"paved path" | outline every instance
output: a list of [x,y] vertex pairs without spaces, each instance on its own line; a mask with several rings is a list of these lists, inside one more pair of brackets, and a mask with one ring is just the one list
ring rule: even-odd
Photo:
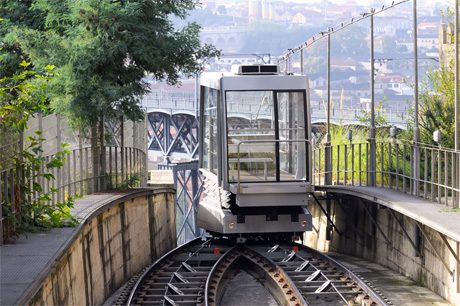
[[321,190],[333,193],[346,194],[363,198],[388,207],[425,225],[455,240],[460,242],[460,224],[459,219],[460,215],[458,212],[451,210],[446,206],[429,200],[416,197],[393,189],[377,187],[366,187],[334,185],[328,186],[315,187],[316,190]]
[[354,273],[365,279],[378,290],[384,294],[394,306],[453,306],[451,304],[425,287],[418,286],[415,282],[393,271],[378,264],[359,258],[336,253],[325,253],[340,262],[348,268],[354,271]]
[[71,228],[56,228],[49,231],[32,234],[28,233],[28,238],[22,236],[13,244],[0,246],[0,306],[18,305],[23,304],[29,300],[34,292],[41,286],[42,281],[46,279],[59,261],[62,255],[72,243],[73,239],[78,236],[87,221],[99,213],[99,210],[104,210],[107,205],[118,199],[123,198],[127,194],[96,194],[87,196],[76,200],[72,213],[75,216],[81,218],[81,222],[78,226]]

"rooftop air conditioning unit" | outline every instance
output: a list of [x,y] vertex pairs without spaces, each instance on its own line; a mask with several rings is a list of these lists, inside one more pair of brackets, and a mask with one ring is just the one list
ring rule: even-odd
[[251,75],[270,74],[278,74],[280,73],[279,66],[277,65],[263,64],[256,64],[252,65],[233,65],[231,71],[233,73],[239,75]]

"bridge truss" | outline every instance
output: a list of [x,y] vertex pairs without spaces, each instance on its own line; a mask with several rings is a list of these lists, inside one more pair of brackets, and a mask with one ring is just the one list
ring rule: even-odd
[[148,113],[148,147],[149,153],[157,156],[181,158],[184,159],[194,159],[198,158],[198,120],[195,114],[187,112],[176,113],[163,111],[152,111]]

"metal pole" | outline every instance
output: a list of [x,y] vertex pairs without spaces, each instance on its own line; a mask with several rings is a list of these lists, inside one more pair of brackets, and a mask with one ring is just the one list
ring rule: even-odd
[[376,147],[375,138],[376,134],[375,119],[375,104],[374,81],[375,77],[374,72],[374,37],[373,14],[373,8],[370,11],[370,62],[371,66],[370,71],[371,93],[371,116],[369,141],[370,145],[370,156],[369,175],[369,179],[368,186],[376,186]]
[[[455,45],[455,140],[456,162],[456,166],[454,169],[453,177],[456,178],[456,188],[458,189],[460,185],[460,168],[459,138],[459,83],[459,28],[459,1],[457,0],[455,2],[455,19],[454,23],[455,29],[454,33],[455,37],[454,39]],[[456,196],[453,205],[454,209],[455,208],[459,207],[459,200],[460,196],[458,192],[455,192]]]
[[370,137],[371,139],[375,138],[375,118],[374,87],[374,78],[375,80],[374,71],[374,39],[373,18],[372,10],[371,8],[370,23],[370,62],[371,66],[370,70],[371,90],[371,108]]
[[418,61],[417,30],[417,8],[416,4],[417,0],[413,0],[413,22],[414,56],[414,109],[415,113],[414,130],[414,141],[419,143],[419,119],[418,96]]
[[454,34],[455,36],[454,40],[455,44],[455,151],[459,151],[459,93],[459,43],[458,39],[459,35],[459,1],[457,0],[455,2],[455,23],[454,21],[455,29]]
[[413,0],[413,25],[414,47],[414,108],[415,116],[413,136],[414,144],[414,150],[413,154],[414,162],[412,163],[413,167],[412,172],[413,175],[412,194],[419,197],[419,189],[420,183],[419,179],[420,167],[420,153],[419,144],[420,140],[419,125],[419,116],[418,93],[418,52],[417,37],[418,39],[417,30],[417,0]]
[[331,171],[332,167],[331,162],[332,162],[331,153],[331,140],[330,129],[331,101],[330,94],[331,96],[330,89],[330,82],[331,84],[330,72],[331,60],[330,62],[331,49],[330,44],[331,36],[330,34],[331,30],[332,29],[328,28],[327,49],[327,126],[325,156],[325,185],[332,185],[332,175]]
[[194,102],[195,116],[197,119],[199,116],[199,100],[198,96],[199,88],[198,77],[198,73],[196,73],[195,76],[195,98]]
[[304,49],[301,49],[300,52],[300,74],[303,75],[304,75],[304,67],[303,69],[304,63],[304,56],[303,58]]

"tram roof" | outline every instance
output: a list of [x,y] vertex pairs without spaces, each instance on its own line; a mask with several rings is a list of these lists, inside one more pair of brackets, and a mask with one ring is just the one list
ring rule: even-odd
[[201,86],[204,86],[216,89],[224,88],[224,90],[302,90],[308,88],[308,79],[306,76],[298,75],[272,74],[263,74],[239,75],[229,72],[206,72],[201,75]]

